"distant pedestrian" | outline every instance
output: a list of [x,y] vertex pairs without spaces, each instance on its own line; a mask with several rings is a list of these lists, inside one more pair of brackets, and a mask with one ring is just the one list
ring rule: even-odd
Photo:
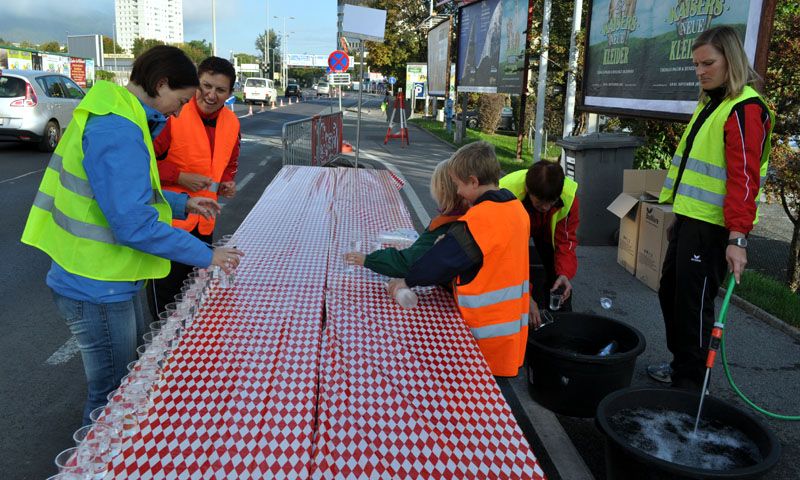
[[386,122],[390,121],[393,108],[393,99],[391,91],[387,90],[383,99],[383,103],[386,107],[384,111],[386,115]]
[[651,365],[646,370],[655,380],[670,382],[675,387],[699,390],[705,374],[705,360],[715,317],[714,301],[727,266],[738,282],[747,262],[747,237],[757,219],[761,184],[767,173],[774,116],[759,93],[753,87],[757,76],[750,66],[738,35],[731,27],[724,26],[705,30],[693,43],[692,57],[701,88],[699,103],[679,143],[660,195],[660,203],[672,203],[677,218],[669,233],[669,244],[664,261],[659,296],[666,329],[667,346],[673,356],[671,364]]

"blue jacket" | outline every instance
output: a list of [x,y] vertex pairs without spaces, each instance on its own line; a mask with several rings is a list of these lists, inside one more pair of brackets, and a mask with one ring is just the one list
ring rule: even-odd
[[[88,119],[83,136],[84,168],[97,201],[118,241],[129,247],[185,264],[203,267],[210,265],[213,251],[204,243],[187,232],[159,222],[157,211],[146,203],[152,195],[149,172],[149,154],[138,126],[123,117],[110,114],[101,116],[92,116]],[[47,285],[60,295],[76,300],[97,303],[110,303],[130,300],[141,288],[145,281],[127,282],[112,282],[95,280],[69,273],[53,261],[46,279]],[[185,218],[187,195],[163,191],[176,219]],[[165,116],[143,103],[152,135],[156,136],[166,121]]]

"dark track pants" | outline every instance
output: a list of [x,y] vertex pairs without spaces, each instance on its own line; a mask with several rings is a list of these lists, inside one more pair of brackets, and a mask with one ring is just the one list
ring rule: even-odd
[[[154,321],[157,320],[158,313],[164,310],[165,305],[175,301],[174,296],[180,293],[183,281],[187,278],[194,266],[184,264],[172,261],[170,264],[171,268],[167,277],[160,279],[152,280],[146,287],[147,292],[148,306]],[[212,242],[213,233],[210,235],[203,235],[195,228],[190,234],[209,244]]]
[[672,352],[673,385],[677,387],[700,389],[705,373],[705,362],[710,335],[715,319],[715,299],[727,268],[725,253],[727,246],[728,231],[723,227],[678,215],[669,236],[669,243],[662,271],[659,292],[659,298],[664,319],[668,349]]

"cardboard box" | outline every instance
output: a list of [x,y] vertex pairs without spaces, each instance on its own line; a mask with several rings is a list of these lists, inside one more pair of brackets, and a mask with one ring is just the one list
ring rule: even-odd
[[671,204],[642,203],[641,208],[636,265],[636,277],[652,289],[658,291],[662,268],[668,244],[667,233],[675,218]]
[[666,170],[624,170],[623,175],[623,192],[606,208],[620,218],[620,226],[618,246],[618,263],[632,274],[636,274],[639,233],[642,203],[656,203],[666,176]]

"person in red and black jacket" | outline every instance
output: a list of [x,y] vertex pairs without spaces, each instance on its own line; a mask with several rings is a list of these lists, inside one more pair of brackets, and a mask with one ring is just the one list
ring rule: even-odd
[[530,221],[530,236],[532,245],[530,254],[531,326],[538,327],[541,323],[539,308],[549,308],[549,293],[563,290],[560,311],[571,311],[572,286],[570,281],[577,272],[577,231],[579,224],[579,202],[577,196],[577,183],[566,177],[560,164],[547,161],[538,161],[527,170],[514,171],[500,179],[500,187],[510,190],[522,203],[529,215]]
[[660,202],[672,204],[676,219],[669,232],[669,243],[662,270],[659,297],[665,325],[667,346],[673,356],[672,362],[647,366],[647,373],[656,380],[681,388],[700,390],[706,371],[705,362],[715,318],[714,300],[727,268],[738,282],[747,262],[747,236],[756,222],[761,183],[767,173],[774,115],[754,87],[757,76],[750,66],[738,34],[731,27],[723,26],[707,30],[697,37],[692,48],[693,61],[701,89],[700,100],[677,148],[660,195]]

